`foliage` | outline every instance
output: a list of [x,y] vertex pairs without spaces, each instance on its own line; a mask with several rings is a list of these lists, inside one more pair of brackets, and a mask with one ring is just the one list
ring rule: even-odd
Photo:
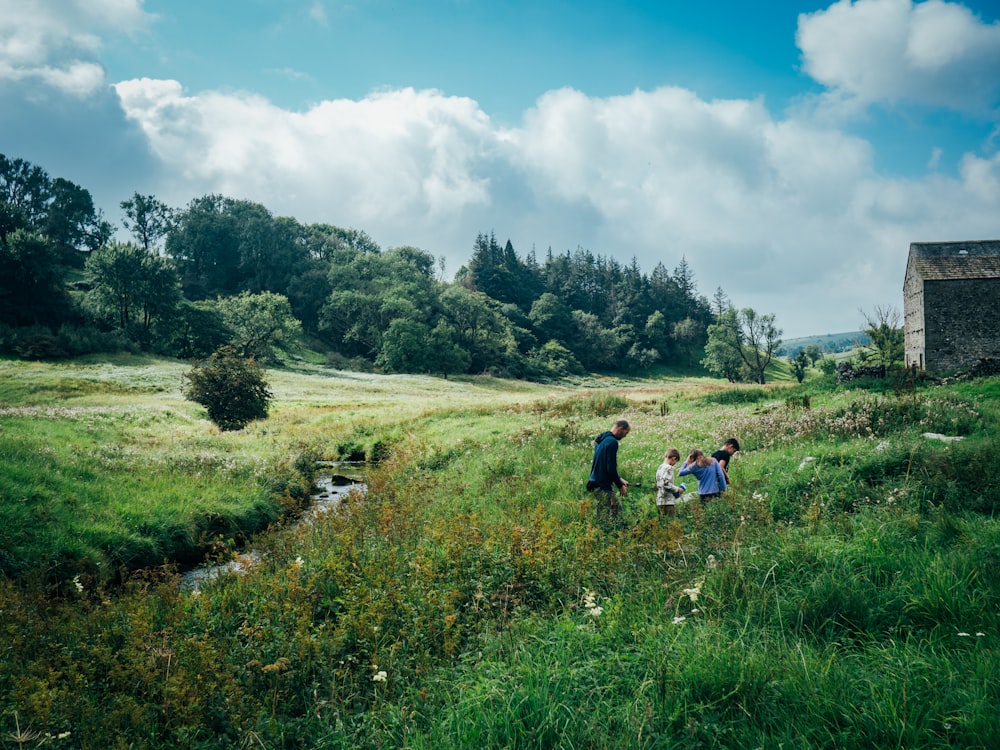
[[135,192],[131,198],[121,202],[120,207],[125,215],[122,221],[123,226],[130,231],[140,246],[147,251],[156,247],[159,240],[169,233],[173,225],[174,211],[152,195],[145,195]]
[[147,249],[128,243],[111,243],[97,249],[86,259],[85,270],[92,288],[88,295],[89,303],[99,318],[110,318],[115,328],[133,335],[137,329],[148,335],[155,320],[171,317],[181,299],[176,272],[166,259]]
[[794,377],[800,383],[804,380],[806,369],[809,365],[810,359],[803,349],[792,360],[791,364]]
[[863,312],[864,320],[864,332],[871,342],[859,347],[859,359],[862,364],[868,363],[882,368],[887,372],[904,358],[905,339],[903,329],[900,324],[900,314],[896,308],[876,306],[871,313]]
[[211,420],[222,430],[240,430],[253,421],[267,417],[272,394],[259,367],[253,359],[244,359],[231,347],[226,346],[216,351],[203,366],[194,368],[185,374],[188,385],[185,395],[191,400],[205,407]]
[[701,362],[709,371],[724,378],[732,383],[737,382],[740,378],[743,361],[741,354],[741,344],[738,334],[738,324],[737,311],[733,309],[728,309],[719,316],[716,322],[708,327],[708,341],[705,347],[705,357]]
[[731,308],[722,313],[708,329],[709,342],[706,346],[706,356],[703,363],[709,370],[725,377],[732,382],[741,379],[763,384],[767,369],[780,344],[781,330],[775,326],[775,316],[771,314],[761,315],[751,308],[736,310]]
[[216,303],[225,326],[231,333],[230,344],[240,357],[259,359],[263,361],[275,361],[278,347],[289,349],[295,347],[301,331],[301,324],[294,317],[288,299],[282,295],[269,292],[256,293],[243,292],[233,297],[221,298]]

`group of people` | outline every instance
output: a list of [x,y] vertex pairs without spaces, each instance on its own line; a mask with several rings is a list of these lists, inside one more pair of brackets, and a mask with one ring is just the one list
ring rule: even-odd
[[[620,499],[614,495],[616,487],[621,497],[627,496],[629,483],[620,476],[617,465],[618,444],[627,436],[631,428],[627,420],[622,419],[615,422],[611,429],[598,435],[595,442],[591,471],[586,488],[596,494],[598,521],[613,520],[620,515],[622,507]],[[691,475],[697,479],[697,492],[702,503],[707,503],[725,491],[729,483],[728,465],[733,455],[741,449],[737,438],[729,438],[717,452],[709,456],[697,449],[692,450],[677,472],[676,477]],[[675,467],[682,458],[677,448],[669,448],[656,474],[656,506],[662,515],[673,515],[676,511],[676,503],[686,489],[686,484],[675,485]]]

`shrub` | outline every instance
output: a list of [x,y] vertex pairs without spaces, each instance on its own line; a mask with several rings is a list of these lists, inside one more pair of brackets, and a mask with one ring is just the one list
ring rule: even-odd
[[195,368],[184,374],[190,385],[185,394],[189,399],[205,407],[211,420],[222,430],[239,430],[253,420],[266,418],[272,395],[259,367],[253,359],[246,360],[238,357],[232,347],[226,346],[216,351],[205,366]]

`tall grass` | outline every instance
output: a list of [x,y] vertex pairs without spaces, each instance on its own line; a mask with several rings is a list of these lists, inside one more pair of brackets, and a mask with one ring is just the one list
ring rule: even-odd
[[[162,398],[185,416],[160,426],[185,488],[194,473],[272,490],[270,468],[306,451],[329,457],[380,447],[382,461],[339,509],[302,525],[277,528],[257,540],[259,555],[245,573],[220,576],[194,592],[182,591],[170,567],[129,574],[115,587],[99,577],[72,577],[58,593],[11,576],[0,580],[0,747],[18,747],[17,727],[48,743],[77,747],[543,748],[936,747],[988,748],[994,744],[1000,658],[1000,529],[992,507],[997,407],[978,396],[996,384],[920,390],[903,398],[808,384],[811,409],[791,405],[803,387],[766,391],[767,398],[707,400],[708,385],[616,386],[613,395],[426,379],[358,382],[317,373],[278,373],[280,398],[274,418],[237,437],[213,433],[164,390]],[[710,448],[732,434],[745,446],[731,464],[732,489],[712,504],[683,503],[672,520],[655,513],[652,477],[667,445]],[[624,476],[633,481],[621,530],[601,531],[584,486],[594,437],[620,415],[634,426],[619,452]],[[61,447],[74,440],[88,456],[99,453],[69,418],[48,428],[58,466],[75,469]],[[116,459],[88,480],[110,489],[117,470],[124,508],[129,494],[149,488],[127,482],[139,459]],[[128,438],[139,456],[158,454],[154,431],[126,430],[115,420],[107,437]],[[16,468],[28,430],[14,429],[4,453]],[[167,528],[170,519],[151,505],[140,523]],[[923,437],[924,432],[960,433],[964,441],[944,442]],[[163,506],[185,508],[183,491]]]

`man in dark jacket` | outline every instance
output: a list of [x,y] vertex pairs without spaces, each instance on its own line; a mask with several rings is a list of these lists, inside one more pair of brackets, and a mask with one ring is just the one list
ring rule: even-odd
[[619,442],[630,432],[630,424],[625,420],[617,420],[610,431],[605,431],[596,437],[591,471],[587,487],[596,494],[598,522],[613,521],[619,517],[622,507],[620,500],[614,496],[614,487],[617,487],[622,497],[627,496],[628,482],[620,477],[617,466],[617,457]]

